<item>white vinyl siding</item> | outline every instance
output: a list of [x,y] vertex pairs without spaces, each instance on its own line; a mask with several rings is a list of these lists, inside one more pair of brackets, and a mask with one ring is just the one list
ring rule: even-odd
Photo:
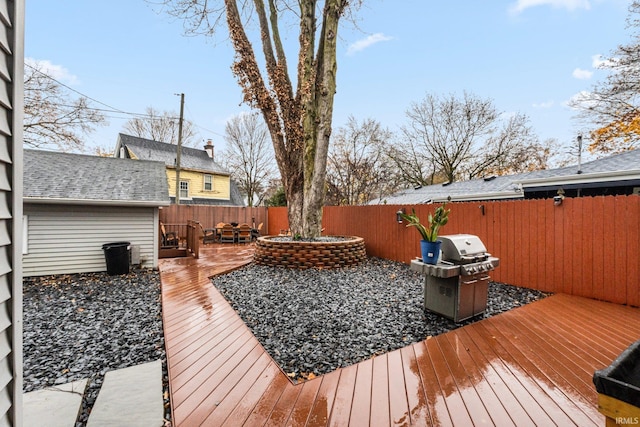
[[22,235],[22,253],[23,255],[28,253],[28,216],[24,215],[23,214]]
[[24,213],[29,216],[28,233],[29,253],[23,256],[24,275],[29,276],[106,271],[106,264],[102,245],[106,243],[126,241],[139,246],[143,267],[157,267],[157,224],[157,208],[130,208],[122,207],[38,205],[26,204]]
[[24,62],[24,0],[0,0],[0,109],[0,365],[0,426],[22,426],[22,381],[22,270],[20,261],[22,253],[22,217],[23,161],[22,151],[23,139],[22,134],[24,93],[23,88]]

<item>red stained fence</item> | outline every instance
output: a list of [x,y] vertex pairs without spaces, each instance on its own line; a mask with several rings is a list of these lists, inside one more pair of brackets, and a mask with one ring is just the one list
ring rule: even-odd
[[[551,292],[563,293],[636,306],[640,306],[640,196],[600,196],[591,198],[568,198],[559,206],[554,206],[552,199],[454,203],[448,205],[451,210],[449,223],[441,230],[441,234],[469,233],[479,236],[491,254],[500,258],[500,266],[491,273],[492,280]],[[364,238],[368,255],[408,263],[420,253],[418,231],[396,222],[396,210],[403,208],[409,213],[414,206],[419,217],[425,221],[434,205],[378,205],[368,206],[326,207],[323,214],[324,235],[356,235]],[[277,234],[288,227],[286,208],[268,208],[267,234]]]

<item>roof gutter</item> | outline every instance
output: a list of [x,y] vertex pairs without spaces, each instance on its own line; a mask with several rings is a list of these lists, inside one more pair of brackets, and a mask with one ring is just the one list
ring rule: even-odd
[[138,207],[151,207],[170,206],[170,201],[139,201],[117,200],[80,199],[56,198],[24,197],[23,198],[23,203],[40,204],[45,204],[52,205],[50,204],[71,205],[94,206],[115,206]]
[[640,179],[640,170],[630,170],[601,172],[584,174],[578,174],[546,178],[528,179],[519,181],[523,188],[551,186],[557,185],[584,184],[593,183],[614,182],[626,180],[635,180]]
[[493,200],[516,199],[520,199],[524,197],[524,193],[518,190],[512,192],[491,192],[470,194],[466,194],[443,196],[437,196],[432,198],[431,202],[439,202],[437,203],[448,201],[472,201]]

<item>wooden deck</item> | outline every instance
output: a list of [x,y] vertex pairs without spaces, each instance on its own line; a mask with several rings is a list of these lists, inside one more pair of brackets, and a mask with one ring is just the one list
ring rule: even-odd
[[164,325],[174,426],[264,425],[281,426],[355,426],[420,425],[577,426],[604,425],[604,417],[597,411],[597,395],[591,380],[594,370],[607,366],[630,344],[640,338],[640,309],[560,294],[316,378],[303,384],[293,385],[211,283],[208,277],[250,262],[253,249],[251,245],[218,245],[202,248],[199,259],[164,259],[160,261]]

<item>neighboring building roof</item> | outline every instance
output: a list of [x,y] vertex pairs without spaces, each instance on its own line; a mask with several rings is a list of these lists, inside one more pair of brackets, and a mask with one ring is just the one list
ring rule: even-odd
[[561,188],[567,189],[574,188],[592,188],[610,186],[640,186],[640,150],[632,150],[581,164],[580,168],[576,165],[563,168],[532,172],[519,181],[525,193],[547,189],[551,190]]
[[[120,133],[116,147],[115,157],[122,157],[119,150],[124,146],[129,152],[129,157],[146,160],[161,161],[168,167],[176,167],[177,147],[176,145],[133,136]],[[181,168],[213,173],[228,176],[229,172],[213,160],[204,149],[199,149],[183,146],[181,149],[180,164]]]
[[23,196],[25,202],[44,203],[116,205],[165,206],[169,204],[168,186],[164,164],[159,162],[141,161],[56,152],[24,149],[24,188]]
[[372,200],[369,204],[417,204],[435,202],[441,202],[449,199],[457,201],[512,199],[523,198],[528,194],[533,192],[550,191],[560,188],[594,188],[612,186],[640,186],[640,150],[633,150],[603,158],[583,163],[580,168],[576,165],[560,168],[536,171],[519,174],[456,182],[449,184],[440,184],[406,189],[384,198]]

